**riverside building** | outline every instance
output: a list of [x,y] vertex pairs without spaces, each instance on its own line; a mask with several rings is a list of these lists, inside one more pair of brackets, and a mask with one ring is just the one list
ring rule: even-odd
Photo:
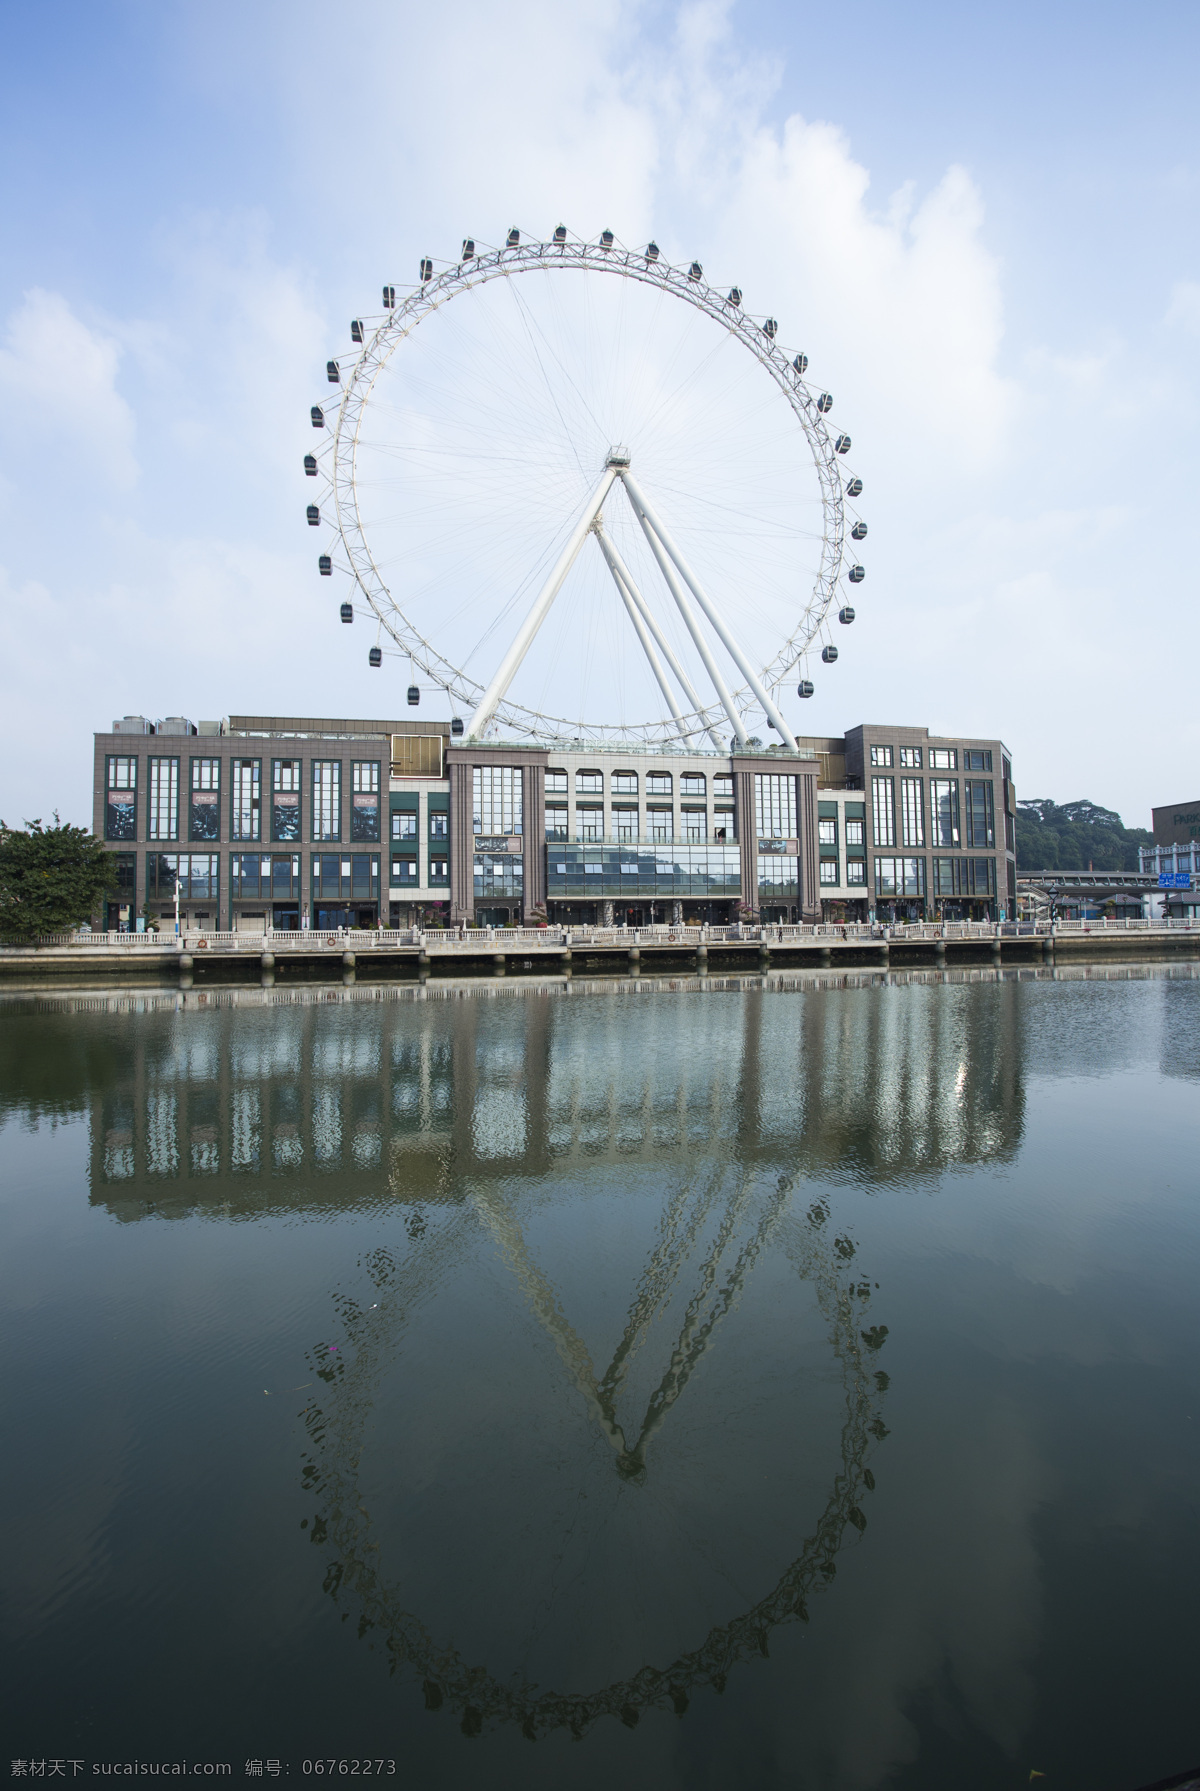
[[934,737],[922,729],[861,725],[840,738],[800,739],[798,752],[756,743],[726,755],[682,747],[478,742],[454,739],[450,723],[254,716],[207,722],[130,716],[95,737],[93,828],[116,858],[117,889],[104,918],[110,927],[174,924],[177,898],[181,923],[192,929],[237,930],[550,922],[631,925],[748,919],[787,922],[997,917],[1015,912],[1015,810],[1010,756],[1001,741]]

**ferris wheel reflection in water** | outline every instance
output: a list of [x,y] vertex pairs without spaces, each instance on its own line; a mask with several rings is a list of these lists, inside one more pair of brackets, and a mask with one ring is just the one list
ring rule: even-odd
[[[866,988],[855,1012],[811,985],[799,1006],[761,989],[700,992],[688,1003],[686,1057],[677,1050],[679,1015],[628,990],[501,988],[480,996],[433,988],[299,1000],[246,991],[185,1047],[187,1014],[172,1052],[147,1051],[96,1117],[93,1197],[130,1210],[144,1198],[221,1208],[402,1208],[409,1241],[370,1250],[362,1273],[339,1285],[315,1368],[304,1475],[326,1588],[404,1680],[421,1679],[427,1702],[452,1706],[468,1733],[492,1723],[581,1732],[605,1713],[629,1723],[653,1705],[682,1710],[698,1686],[720,1687],[741,1658],[767,1651],[774,1627],[810,1618],[810,1599],[834,1577],[837,1553],[865,1529],[883,1420],[883,1328],[849,1230],[837,1222],[837,1180],[901,1179],[1014,1149],[1021,1125],[1020,1061],[1005,1004],[898,1002],[900,991]],[[511,1372],[538,1381],[536,1416],[549,1448],[509,1441],[506,1464],[526,1453],[537,1478],[567,1477],[599,1497],[666,1501],[674,1522],[698,1520],[679,1469],[726,1477],[741,1525],[767,1528],[776,1562],[750,1598],[701,1622],[702,1600],[653,1624],[655,1648],[587,1681],[589,1650],[563,1662],[563,1677],[529,1669],[518,1609],[509,1652],[477,1646],[479,1625],[457,1577],[415,1601],[409,1545],[419,1509],[380,1434],[423,1432],[410,1387],[432,1368],[444,1398],[473,1373],[471,1338],[445,1362],[421,1340],[449,1296],[456,1313],[479,1296],[482,1277],[503,1281],[514,1335],[501,1341]],[[762,1327],[761,1287],[796,1301],[794,1350],[808,1380],[837,1379],[837,1401],[802,1410],[793,1387],[771,1422],[812,1427],[811,1448],[825,1462],[823,1494],[807,1485],[783,1519],[738,1479],[722,1438],[748,1383],[737,1380],[748,1327]],[[580,1241],[624,1286],[599,1326],[571,1266]],[[726,1554],[745,1585],[717,1498],[704,1546]],[[630,1204],[650,1216],[615,1272],[613,1237],[628,1232]],[[626,1542],[643,1546],[654,1509],[625,1505]],[[477,1475],[471,1499],[476,1527],[486,1531],[493,1483]],[[566,1529],[552,1509],[539,1545],[553,1555]],[[426,1544],[435,1554],[455,1546],[437,1525]],[[576,1244],[565,1255],[554,1229],[567,1223]],[[461,1485],[445,1498],[462,1510]]]

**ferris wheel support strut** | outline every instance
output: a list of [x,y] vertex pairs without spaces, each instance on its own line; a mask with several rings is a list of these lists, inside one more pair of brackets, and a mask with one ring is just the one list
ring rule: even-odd
[[[598,519],[595,529],[598,541],[649,663],[674,719],[682,739],[689,740],[704,728],[687,726],[655,649],[656,643],[694,711],[702,711],[699,698],[661,631],[645,599],[616,548],[604,531]],[[724,750],[724,744],[714,730],[709,729],[718,750]]]
[[717,695],[734,731],[735,738],[742,747],[748,745],[748,737],[740,715],[725,683],[671,560],[647,516],[629,492],[630,501],[648,543],[699,653]]
[[[767,693],[752,665],[709,597],[689,567],[678,547],[647,502],[640,488],[627,469],[622,469],[622,478],[634,509],[653,549],[656,537],[680,574],[757,698],[763,710],[789,748],[798,751],[797,742],[777,706]],[[740,722],[736,724],[741,744],[746,744],[746,737]]]
[[555,566],[538,594],[514,640],[466,727],[465,738],[479,739],[494,716],[580,550],[617,476],[617,468],[607,465],[604,474],[592,495]]

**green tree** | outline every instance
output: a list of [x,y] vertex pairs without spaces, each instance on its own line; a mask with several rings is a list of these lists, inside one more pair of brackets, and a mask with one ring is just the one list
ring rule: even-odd
[[27,822],[24,830],[11,829],[0,819],[0,935],[14,942],[30,942],[48,933],[67,930],[89,919],[114,884],[114,864],[102,842],[84,829],[61,824],[56,811],[53,826],[44,826],[40,819]]
[[1043,870],[1086,871],[1090,863],[1097,872],[1138,870],[1138,845],[1151,845],[1151,834],[1145,829],[1126,828],[1118,814],[1084,799],[1060,805],[1045,799],[1019,802],[1016,829],[1018,874],[1032,874]]

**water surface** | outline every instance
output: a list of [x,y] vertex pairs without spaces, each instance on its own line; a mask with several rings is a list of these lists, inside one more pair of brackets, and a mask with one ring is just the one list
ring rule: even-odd
[[424,1786],[1007,1787],[1042,1771],[1048,1791],[1128,1791],[1200,1758],[1194,1713],[1200,1576],[1197,1308],[1200,984],[1190,966],[1113,973],[803,973],[729,979],[19,998],[0,1005],[0,1287],[6,1440],[0,1467],[8,1543],[0,1604],[10,1758],[127,1761],[278,1762],[295,1779],[314,1758],[395,1760],[397,1778]]

